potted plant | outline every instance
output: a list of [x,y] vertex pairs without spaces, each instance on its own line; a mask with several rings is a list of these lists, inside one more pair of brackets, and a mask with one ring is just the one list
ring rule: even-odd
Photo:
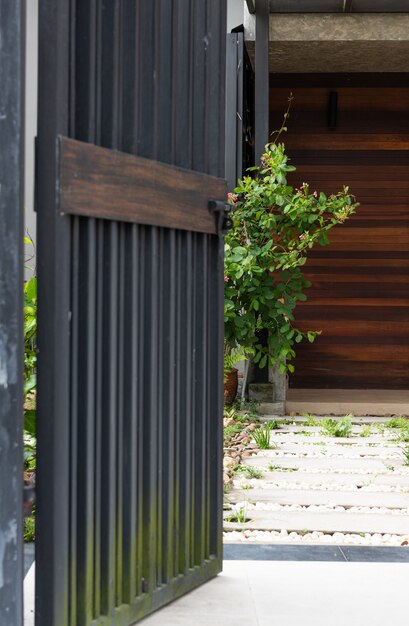
[[238,388],[238,370],[235,366],[239,361],[246,360],[251,350],[239,347],[233,347],[225,342],[224,349],[224,403],[229,406],[232,405],[236,397]]
[[[315,190],[311,191],[306,182],[298,189],[287,184],[287,173],[296,170],[289,163],[284,144],[275,142],[267,145],[259,167],[251,168],[252,173],[239,181],[234,193],[228,195],[228,201],[236,207],[233,214],[234,226],[225,238],[225,346],[232,351],[240,346],[243,350],[252,352],[254,361],[261,367],[277,364],[281,373],[294,372],[294,367],[291,362],[295,355],[294,345],[306,339],[312,343],[319,332],[315,330],[303,332],[294,326],[294,309],[299,301],[306,300],[305,290],[311,285],[303,276],[302,269],[306,261],[308,252],[316,245],[325,245],[329,243],[328,233],[334,226],[344,223],[354,212],[357,204],[346,186],[337,194],[328,196]],[[260,331],[268,331],[267,345],[263,344],[259,338]]]

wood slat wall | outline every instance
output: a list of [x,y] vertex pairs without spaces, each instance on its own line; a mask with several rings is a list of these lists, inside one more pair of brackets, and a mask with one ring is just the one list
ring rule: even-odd
[[[312,283],[307,302],[298,305],[297,322],[301,329],[322,329],[322,334],[313,345],[305,343],[297,347],[296,371],[290,380],[290,386],[296,388],[409,389],[409,88],[345,87],[337,89],[335,76],[333,87],[291,87],[294,98],[288,133],[284,138],[289,153],[298,169],[289,180],[296,186],[306,181],[310,187],[329,194],[340,190],[345,183],[361,204],[356,214],[346,223],[332,230],[330,246],[312,251],[304,273]],[[289,90],[287,86],[271,88],[271,128],[278,128]],[[327,127],[327,105],[330,90],[338,92],[338,123],[335,131]]]

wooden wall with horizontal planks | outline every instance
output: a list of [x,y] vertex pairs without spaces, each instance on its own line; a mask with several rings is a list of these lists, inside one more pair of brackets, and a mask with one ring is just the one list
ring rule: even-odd
[[[271,113],[271,128],[279,127],[289,91],[293,93],[294,99],[287,134],[282,138],[297,170],[288,180],[296,186],[308,181],[312,190],[334,193],[347,184],[360,203],[357,213],[348,222],[332,230],[330,246],[312,251],[305,268],[306,277],[312,282],[307,302],[299,305],[296,311],[297,323],[304,330],[322,330],[322,335],[312,344],[302,344],[297,348],[296,373],[290,377],[290,388],[399,389],[409,389],[409,87],[390,84],[390,77],[384,77],[385,85],[376,84],[373,77],[352,78],[349,86],[347,77],[335,76],[313,77],[310,86],[306,77],[289,76],[272,78],[270,93]],[[338,124],[332,131],[327,124],[327,108],[330,90],[338,92]]]

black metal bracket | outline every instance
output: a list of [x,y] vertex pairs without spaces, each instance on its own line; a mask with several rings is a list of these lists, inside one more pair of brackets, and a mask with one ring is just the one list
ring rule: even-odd
[[234,210],[234,206],[224,201],[214,200],[209,200],[209,211],[214,214],[217,214],[218,220],[218,232],[222,235],[224,235],[233,228],[233,219],[229,214]]

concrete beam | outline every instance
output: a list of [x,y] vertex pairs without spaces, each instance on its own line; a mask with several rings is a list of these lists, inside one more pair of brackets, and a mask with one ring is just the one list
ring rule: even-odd
[[[269,27],[269,72],[407,72],[409,64],[409,14],[277,14],[270,16]],[[255,17],[245,11],[245,37],[250,57],[254,57]]]

